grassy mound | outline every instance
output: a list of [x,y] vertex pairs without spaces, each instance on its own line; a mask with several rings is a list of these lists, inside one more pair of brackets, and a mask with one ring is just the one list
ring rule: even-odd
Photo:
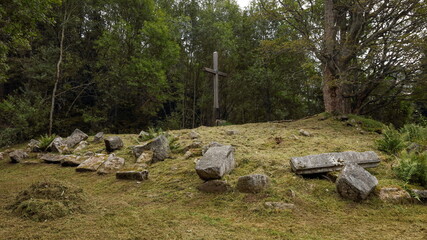
[[9,207],[12,211],[22,217],[37,221],[42,221],[60,218],[70,214],[79,212],[80,213],[84,212],[86,203],[86,199],[83,193],[82,189],[56,181],[42,181],[32,185],[27,189],[19,193],[16,197],[15,202],[11,205]]

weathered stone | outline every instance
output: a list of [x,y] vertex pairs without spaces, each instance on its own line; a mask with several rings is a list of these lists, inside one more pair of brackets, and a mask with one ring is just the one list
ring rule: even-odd
[[87,157],[92,156],[96,155],[95,154],[94,152],[90,151],[86,152],[82,155],[85,156],[89,156]]
[[193,156],[193,152],[189,150],[184,154],[184,159],[188,159]]
[[65,157],[64,155],[60,155],[48,153],[47,154],[43,154],[40,158],[42,160],[46,163],[55,164],[60,164],[61,162]]
[[23,159],[28,158],[28,153],[23,150],[15,150],[9,153],[9,157],[11,161],[11,163],[18,163],[23,160]]
[[75,129],[73,133],[64,141],[67,146],[69,149],[73,148],[82,141],[86,140],[88,137],[89,136],[80,130],[79,129]]
[[73,152],[77,152],[81,151],[86,148],[89,144],[87,141],[80,141],[82,142],[78,143],[77,147],[75,148]]
[[125,163],[125,161],[123,158],[115,156],[115,154],[110,154],[106,161],[102,163],[100,167],[97,169],[97,173],[100,174],[104,174],[113,173],[117,171],[123,167]]
[[419,199],[423,201],[427,200],[427,190],[423,190],[413,189],[412,191]]
[[65,141],[62,137],[56,137],[50,144],[48,147],[48,151],[49,150],[52,152],[57,152],[62,153],[65,149],[66,146]]
[[120,171],[116,172],[116,179],[135,180],[141,181],[149,179],[148,178],[148,171],[146,170],[142,171]]
[[324,173],[332,171],[337,171],[341,170],[346,163],[356,163],[365,168],[375,167],[379,164],[380,160],[378,156],[375,152],[371,151],[363,152],[357,152],[349,151],[347,152],[343,152],[327,153],[316,155],[312,155],[301,157],[292,157],[290,163],[292,169],[295,173],[300,174],[305,174]]
[[210,193],[222,193],[227,192],[231,190],[231,186],[225,181],[219,180],[212,180],[205,182],[197,187],[198,190],[203,192]]
[[308,137],[312,136],[311,133],[308,132],[308,131],[301,129],[300,128],[299,133],[300,135]]
[[211,142],[209,145],[203,146],[202,151],[202,155],[204,155],[207,151],[209,148],[214,147],[218,147],[223,146],[225,145],[215,142]]
[[290,203],[280,202],[266,202],[264,203],[265,207],[276,210],[295,209],[295,205]]
[[142,145],[138,145],[133,147],[133,151],[134,155],[138,158],[144,151],[153,151],[153,155],[151,163],[156,163],[154,162],[162,161],[170,156],[170,149],[169,142],[165,135],[161,135]]
[[98,132],[94,137],[93,142],[96,143],[101,142],[99,141],[103,140],[104,136],[104,133],[102,132]]
[[113,152],[113,151],[121,149],[124,145],[123,146],[123,142],[120,137],[116,136],[112,136],[114,137],[109,137],[105,139],[104,140],[107,152]]
[[206,152],[202,158],[197,162],[196,167],[196,171],[200,178],[205,180],[218,179],[227,174],[233,170],[235,166],[234,153],[233,155],[234,149],[232,146],[221,146],[219,147],[210,147]]
[[192,131],[188,133],[188,136],[192,139],[196,139],[200,137],[200,134],[194,131]]
[[138,137],[139,138],[143,139],[151,135],[149,133],[142,130],[139,134]]
[[411,201],[411,197],[409,193],[406,191],[402,189],[398,188],[390,188],[386,187],[388,188],[381,188],[380,192],[379,193],[379,197],[383,202],[396,203],[407,203]]
[[237,130],[226,130],[226,134],[230,136],[233,135],[235,135],[239,133]]
[[338,192],[343,198],[350,199],[354,201],[361,201],[367,198],[369,194],[373,191],[378,183],[378,181],[375,176],[372,175],[362,167],[357,164],[352,163],[346,164],[336,182],[336,187]]
[[37,152],[41,151],[40,146],[39,148],[40,142],[40,141],[33,139],[31,139],[27,146],[30,152]]
[[152,159],[153,159],[154,152],[150,150],[148,150],[144,152],[137,158],[136,163],[141,164],[148,164],[152,163]]
[[97,170],[106,159],[107,157],[107,155],[103,154],[97,154],[97,155],[90,157],[79,165],[77,166],[76,171],[78,172],[97,171]]
[[4,160],[5,153],[4,152],[0,152],[0,161],[3,160]]
[[268,176],[260,174],[252,174],[254,175],[240,176],[238,180],[237,185],[236,187],[238,191],[248,193],[258,193],[268,188],[270,182]]
[[61,166],[66,167],[76,167],[86,160],[87,160],[87,158],[79,156],[73,155],[65,155],[63,160],[61,162]]

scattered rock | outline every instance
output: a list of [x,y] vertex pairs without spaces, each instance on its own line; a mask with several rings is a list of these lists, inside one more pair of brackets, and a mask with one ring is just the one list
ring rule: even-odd
[[200,137],[200,134],[194,131],[192,131],[188,133],[189,138],[192,139],[196,139]]
[[298,140],[299,140],[298,136],[297,136],[293,134],[291,137],[291,139]]
[[308,132],[308,131],[301,129],[300,128],[299,133],[301,136],[309,137],[312,136],[311,133]]
[[86,148],[89,144],[87,141],[81,141],[74,150],[74,152],[78,152],[81,151]]
[[235,135],[239,133],[237,130],[226,130],[226,134],[230,136],[233,135]]
[[231,190],[231,186],[225,181],[219,180],[213,180],[205,182],[197,187],[198,190],[202,192],[211,193],[222,193],[227,192]]
[[380,192],[379,193],[379,197],[383,202],[396,203],[407,203],[411,201],[411,197],[409,193],[406,191],[402,189],[398,188],[392,188],[388,187],[386,188],[381,188]]
[[425,201],[427,200],[427,190],[421,190],[413,189],[412,191],[420,200]]
[[187,151],[191,149],[201,148],[202,146],[202,142],[198,141],[195,141],[193,142],[184,148],[184,151]]
[[371,151],[363,152],[358,152],[349,151],[345,152],[325,153],[322,154],[305,156],[301,157],[292,157],[290,163],[292,169],[295,173],[300,174],[304,174],[325,173],[333,171],[337,171],[341,170],[346,163],[356,163],[365,168],[374,167],[378,166],[380,160],[378,156],[375,152]]
[[336,187],[339,194],[344,198],[349,199],[355,201],[361,201],[367,198],[369,194],[373,191],[378,183],[378,181],[375,176],[372,175],[362,167],[356,164],[350,164],[346,164],[336,182]]
[[142,138],[142,139],[151,135],[149,133],[142,130],[139,134],[138,137],[138,138]]
[[57,152],[61,154],[68,148],[65,143],[64,139],[61,137],[56,137],[50,144],[48,147],[48,151],[49,150],[52,152]]
[[140,145],[134,146],[132,151],[137,158],[145,151],[153,151],[153,155],[151,163],[156,163],[154,162],[162,161],[170,156],[170,149],[169,142],[165,135],[161,135],[151,140],[147,143],[143,145]]
[[347,122],[347,126],[352,127],[357,126],[357,123],[355,119],[351,119]]
[[94,137],[93,142],[96,143],[97,143],[103,140],[104,138],[104,133],[102,132],[98,132]]
[[138,158],[137,157],[136,163],[141,164],[148,164],[152,163],[152,159],[153,159],[154,152],[150,150],[146,151],[142,153],[141,154]]
[[342,116],[337,116],[336,119],[340,121],[345,121],[349,120],[349,117],[346,115],[340,115]]
[[135,180],[141,181],[149,179],[148,178],[148,171],[146,170],[142,171],[120,171],[116,172],[116,178],[118,179]]
[[266,202],[264,203],[265,207],[276,210],[295,209],[295,205],[290,203],[280,202]]
[[200,178],[204,180],[219,179],[226,174],[230,172],[234,169],[235,165],[234,154],[233,155],[234,149],[232,146],[219,146],[215,147],[210,147],[206,152],[202,158],[197,162],[196,167],[196,171]]
[[61,162],[61,166],[66,167],[76,167],[78,166],[87,159],[83,157],[74,155],[65,155],[63,160]]
[[243,176],[239,177],[237,184],[237,190],[241,192],[250,193],[258,193],[268,188],[269,184],[269,180],[268,176],[260,174],[255,174],[251,175]]
[[110,154],[106,161],[102,163],[100,167],[97,169],[97,173],[100,174],[104,174],[113,173],[117,171],[123,167],[125,163],[125,161],[123,158],[115,156],[115,154]]
[[188,159],[192,157],[193,156],[193,152],[189,150],[184,154],[184,159]]
[[75,129],[73,133],[65,140],[65,143],[69,149],[73,148],[82,141],[86,140],[88,137],[89,136],[80,130],[79,129]]
[[224,120],[217,119],[215,122],[216,126],[223,126],[227,124],[227,122],[228,121]]
[[64,155],[60,155],[48,153],[47,154],[43,154],[40,158],[42,160],[46,163],[55,164],[60,164],[63,159],[65,159],[65,157]]
[[207,151],[209,148],[214,147],[220,147],[225,145],[215,142],[211,142],[210,144],[203,147],[202,150],[202,155],[204,155]]
[[23,150],[15,150],[9,153],[9,157],[11,161],[11,163],[18,163],[23,160],[23,159],[28,158],[28,153]]
[[0,152],[0,161],[3,160],[4,160],[5,153],[4,152]]
[[83,156],[87,156],[88,157],[93,156],[96,154],[94,152],[90,151],[87,152],[83,154]]
[[107,152],[112,152],[116,150],[120,150],[124,145],[123,142],[120,137],[116,136],[112,136],[114,137],[109,137],[105,139],[104,140]]
[[78,172],[97,171],[97,170],[106,159],[107,157],[107,155],[103,154],[97,154],[94,156],[90,157],[79,165],[77,166],[76,171]]
[[31,139],[27,146],[30,152],[37,152],[41,151],[40,146],[39,148],[40,142],[40,141],[33,139]]

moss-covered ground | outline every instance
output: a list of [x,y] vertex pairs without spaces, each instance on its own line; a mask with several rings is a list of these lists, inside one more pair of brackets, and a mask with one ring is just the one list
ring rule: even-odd
[[[392,170],[396,160],[376,151],[375,140],[381,136],[377,133],[363,132],[331,118],[324,120],[321,115],[293,122],[262,123],[216,127],[200,127],[196,129],[204,145],[214,141],[235,146],[236,169],[224,178],[234,187],[239,176],[256,173],[264,173],[272,179],[271,189],[259,194],[244,194],[236,191],[224,194],[209,194],[200,192],[195,188],[202,183],[194,169],[196,157],[184,159],[182,153],[175,153],[172,158],[149,166],[149,180],[143,182],[116,180],[114,175],[99,176],[95,173],[76,173],[74,168],[67,168],[49,164],[26,165],[22,164],[10,164],[7,159],[0,162],[0,239],[279,239],[427,239],[427,206],[423,204],[394,204],[381,202],[376,194],[371,195],[366,201],[359,203],[341,199],[335,189],[335,184],[324,178],[302,178],[291,172],[289,164],[290,157],[349,150],[358,151],[375,150],[383,160],[378,168],[368,170],[379,179],[379,187],[390,186],[403,186],[403,182],[396,178]],[[34,183],[47,180],[60,180],[82,188],[90,202],[91,209],[82,215],[78,213],[50,221],[36,222],[16,215],[6,208],[13,201],[16,195]],[[135,161],[130,152],[130,146],[137,144],[137,135],[120,135],[124,140],[126,148],[118,151],[117,155],[124,157],[129,164]],[[264,207],[265,201],[278,201],[292,203],[297,207],[291,210],[275,211]],[[178,137],[177,143],[184,147],[191,142],[187,134],[190,130],[179,130],[170,132]],[[312,133],[312,137],[299,136],[298,129],[303,129]],[[100,143],[90,145],[87,150],[100,150],[104,146]],[[239,134],[227,135],[225,130],[237,130]]]

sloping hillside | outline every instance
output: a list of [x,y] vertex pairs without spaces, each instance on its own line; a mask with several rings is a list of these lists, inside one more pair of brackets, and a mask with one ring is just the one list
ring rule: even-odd
[[[376,150],[374,141],[381,135],[361,130],[356,126],[349,126],[345,123],[331,118],[322,121],[321,115],[310,118],[292,122],[262,123],[216,127],[201,127],[196,129],[204,146],[212,141],[234,145],[237,168],[224,178],[234,187],[239,176],[255,173],[267,174],[271,180],[271,186],[267,191],[257,194],[247,194],[234,191],[222,194],[211,194],[199,192],[196,187],[202,183],[194,169],[197,156],[185,160],[182,152],[176,151],[172,158],[149,166],[149,180],[140,182],[135,181],[117,180],[114,175],[99,176],[95,173],[77,173],[74,168],[42,163],[32,165],[10,164],[7,158],[0,162],[0,239],[427,239],[427,207],[422,204],[398,204],[384,203],[374,194],[361,203],[344,200],[336,192],[334,183],[324,178],[303,178],[291,172],[289,164],[290,157],[349,150],[360,151],[375,150],[382,158],[381,166],[368,170],[379,179],[378,188],[388,186],[402,186],[403,182],[396,178],[391,168],[394,162]],[[21,218],[7,210],[6,206],[12,203],[17,194],[34,183],[43,180],[59,180],[82,188],[90,201],[90,210],[84,214],[80,213],[49,221],[37,222]],[[118,156],[124,157],[128,164],[135,161],[129,147],[138,143],[136,135],[121,135],[126,147],[117,152]],[[178,149],[186,146],[193,141],[187,136],[191,129],[170,132],[177,136]],[[295,203],[295,209],[277,210],[265,208],[265,201]],[[103,144],[90,144],[85,151],[103,149]],[[301,136],[298,129],[303,129],[311,133],[310,137]],[[236,130],[235,134],[227,135],[226,130]]]

